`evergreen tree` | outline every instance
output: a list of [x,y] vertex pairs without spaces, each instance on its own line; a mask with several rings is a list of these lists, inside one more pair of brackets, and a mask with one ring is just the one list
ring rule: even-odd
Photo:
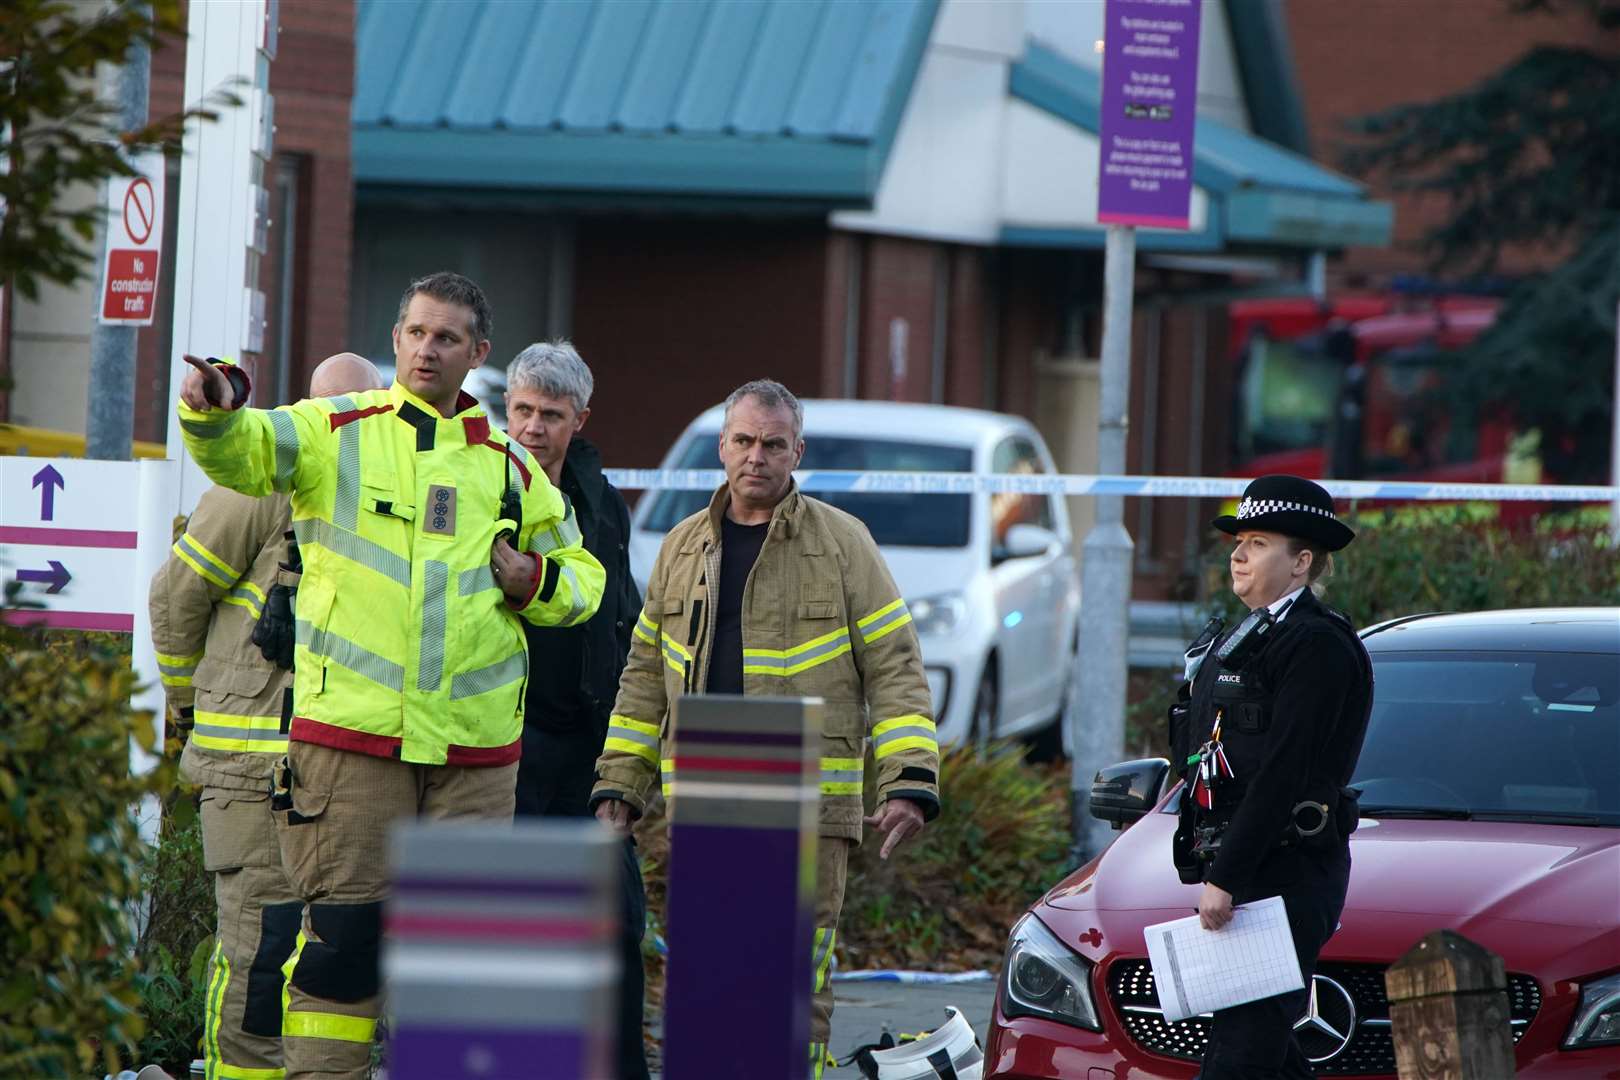
[[1486,409],[1508,401],[1517,427],[1542,431],[1542,458],[1552,477],[1564,482],[1603,482],[1608,479],[1617,301],[1620,297],[1620,0],[1509,0],[1509,7],[1525,16],[1579,11],[1592,27],[1589,47],[1538,46],[1468,90],[1433,102],[1405,105],[1352,122],[1363,141],[1346,155],[1351,172],[1386,177],[1393,189],[1444,194],[1451,200],[1451,217],[1424,238],[1436,275],[1464,277],[1493,274],[1505,247],[1538,249],[1558,260],[1553,268],[1516,283],[1493,327],[1461,355],[1456,389],[1466,408]]

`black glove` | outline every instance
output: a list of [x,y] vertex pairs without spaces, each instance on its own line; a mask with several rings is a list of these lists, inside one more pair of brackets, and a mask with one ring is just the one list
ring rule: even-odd
[[259,619],[252,634],[252,642],[259,647],[264,658],[275,663],[284,670],[292,670],[294,666],[295,622],[291,600],[296,590],[286,585],[276,584],[271,587]]

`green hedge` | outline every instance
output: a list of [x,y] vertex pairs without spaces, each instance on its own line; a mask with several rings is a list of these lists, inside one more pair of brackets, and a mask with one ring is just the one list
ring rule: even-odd
[[149,749],[155,744],[151,715],[132,711],[129,698],[136,682],[127,661],[127,642],[22,629],[0,623],[0,1075],[71,1079],[118,1069],[121,1053],[133,1048],[145,1030],[136,983],[135,918],[140,895],[143,848],[131,810],[143,799],[172,785],[172,768],[165,766],[142,778],[128,775],[130,737]]
[[[946,749],[941,762],[942,814],[886,862],[878,859],[879,839],[871,830],[851,860],[837,948],[840,968],[893,967],[962,970],[998,967],[1008,931],[1031,900],[1064,875],[1069,826],[1067,766],[1027,765],[1018,745],[995,744],[982,760],[969,748]],[[657,800],[636,828],[648,898],[649,1001],[661,1002],[662,958],[650,950],[654,933],[663,934],[668,844],[662,801]],[[874,803],[869,767],[866,805]]]
[[[1519,607],[1620,605],[1620,552],[1602,526],[1560,514],[1510,528],[1492,520],[1481,520],[1477,511],[1465,505],[1383,511],[1353,516],[1348,521],[1358,536],[1348,548],[1334,555],[1334,574],[1326,583],[1325,601],[1346,614],[1358,628],[1405,615],[1441,611],[1460,612]],[[1230,546],[1221,543],[1212,549],[1205,580],[1212,610],[1229,617],[1242,609],[1231,591],[1226,562]]]

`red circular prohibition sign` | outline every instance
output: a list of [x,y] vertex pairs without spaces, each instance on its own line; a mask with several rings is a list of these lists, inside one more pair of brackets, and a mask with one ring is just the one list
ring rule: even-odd
[[145,245],[152,232],[155,207],[155,193],[149,180],[144,177],[137,177],[130,184],[126,192],[123,208],[124,227],[135,245]]

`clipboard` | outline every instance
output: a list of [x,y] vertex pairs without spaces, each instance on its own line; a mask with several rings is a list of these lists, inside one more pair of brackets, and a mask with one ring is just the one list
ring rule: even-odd
[[1276,896],[1233,908],[1233,920],[1220,931],[1204,930],[1197,915],[1143,928],[1159,1000],[1165,1019],[1171,1022],[1287,992],[1301,990],[1304,985],[1282,897]]

